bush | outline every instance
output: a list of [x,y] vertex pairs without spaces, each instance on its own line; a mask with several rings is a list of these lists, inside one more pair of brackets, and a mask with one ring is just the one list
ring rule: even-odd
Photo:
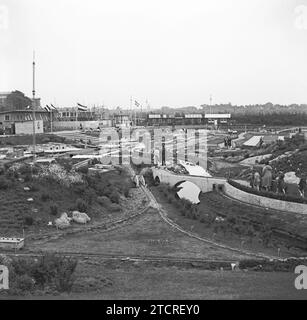
[[52,198],[50,197],[49,193],[45,192],[44,191],[41,195],[41,200],[44,202],[48,201],[48,200]]
[[33,179],[31,174],[28,174],[24,175],[24,181],[27,182],[31,182],[32,180]]
[[32,226],[34,223],[34,218],[30,216],[26,216],[24,219],[24,224],[28,226]]
[[35,285],[35,281],[32,277],[27,274],[22,275],[16,276],[16,278],[14,280],[14,288],[25,292],[29,292],[33,291]]
[[88,208],[88,207],[87,203],[83,200],[82,199],[78,199],[76,203],[77,210],[81,212],[87,212]]
[[105,207],[107,207],[111,205],[111,202],[109,198],[105,196],[100,196],[97,198],[97,202],[101,205]]
[[0,177],[0,190],[4,190],[8,189],[11,185],[11,182],[7,179],[4,177]]
[[121,210],[121,209],[120,205],[119,205],[115,203],[111,203],[108,207],[108,209],[112,212],[117,212]]
[[39,191],[39,187],[35,184],[31,184],[29,185],[30,191],[35,192]]
[[77,260],[71,258],[61,257],[54,254],[49,254],[42,257],[38,262],[33,265],[31,272],[36,282],[39,286],[43,288],[47,285],[54,286],[57,291],[62,292],[70,292],[74,282],[73,274],[76,268],[77,264]]
[[50,204],[50,214],[54,216],[56,216],[58,213],[58,206],[56,204],[52,204],[51,206]]
[[96,192],[91,188],[87,188],[84,193],[83,196],[83,197],[88,204],[90,205],[94,202],[93,201],[96,197]]
[[168,203],[172,203],[174,199],[172,194],[171,193],[169,194],[168,195],[167,197]]
[[109,197],[112,202],[118,204],[119,204],[119,199],[120,199],[119,195],[117,191],[113,191],[110,196],[111,197]]
[[82,166],[84,167],[79,168],[77,171],[83,174],[88,174],[88,169],[90,169],[86,166]]

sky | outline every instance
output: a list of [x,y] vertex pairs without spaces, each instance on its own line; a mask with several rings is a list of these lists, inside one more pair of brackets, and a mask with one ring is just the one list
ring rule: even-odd
[[20,90],[31,97],[32,87],[32,56],[35,49],[36,69],[36,93],[42,100],[42,104],[54,103],[58,106],[75,106],[77,102],[90,106],[103,104],[110,108],[129,108],[131,97],[146,107],[146,99],[153,109],[163,106],[178,107],[207,105],[212,94],[212,103],[253,104],[270,102],[279,104],[307,103],[307,0],[108,0],[0,0],[0,91]]

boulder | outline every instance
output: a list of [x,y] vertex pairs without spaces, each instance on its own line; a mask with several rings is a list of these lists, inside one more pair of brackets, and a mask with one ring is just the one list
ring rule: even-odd
[[84,224],[85,224],[91,220],[91,219],[86,213],[82,213],[78,211],[73,211],[72,216],[72,220],[77,223]]
[[54,223],[56,227],[60,229],[64,229],[70,227],[70,222],[72,219],[68,217],[67,213],[63,213],[60,218],[55,219]]

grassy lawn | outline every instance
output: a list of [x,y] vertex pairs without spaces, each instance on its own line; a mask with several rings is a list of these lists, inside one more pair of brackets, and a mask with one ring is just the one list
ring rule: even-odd
[[306,290],[295,290],[294,285],[295,274],[285,272],[247,272],[239,271],[235,272],[227,271],[214,271],[191,269],[182,269],[175,267],[165,267],[145,266],[138,264],[128,266],[124,264],[120,264],[116,267],[112,266],[111,267],[100,261],[79,262],[76,272],[76,281],[70,294],[63,294],[59,296],[50,296],[26,297],[24,298],[49,299],[107,299],[114,300],[119,299],[150,300],[157,299],[161,300],[174,299],[180,299],[184,300],[195,299],[205,300],[208,299],[307,299],[307,294]]
[[[105,281],[106,285],[94,293],[88,292],[86,295],[82,294],[79,298],[114,299],[307,299],[307,292],[303,290],[299,291],[294,288],[294,283],[295,275],[290,273],[260,272],[227,272],[200,270],[184,270],[173,267],[171,268],[161,268],[136,266],[129,268],[119,268],[115,270],[105,269],[100,266],[99,271],[110,281]],[[97,267],[84,266],[82,272],[88,270],[85,274],[89,273],[93,274]],[[71,298],[78,298],[78,294],[72,293]]]
[[[215,231],[216,224],[209,225],[198,220],[184,216],[179,212],[179,208],[175,206],[175,197],[171,204],[168,199],[159,191],[157,187],[150,187],[153,193],[158,201],[166,211],[169,217],[184,229],[192,231],[202,237],[212,239],[214,233],[214,240],[223,244],[236,248],[242,248],[257,253],[264,253],[270,255],[277,256],[277,247],[281,248],[281,255],[285,257],[296,255],[306,255],[306,252],[293,247],[294,243],[291,244],[287,239],[280,239],[273,237],[269,244],[265,246],[261,240],[261,235],[255,231],[254,236],[248,236],[239,232],[234,232],[229,230],[221,231]],[[280,213],[258,208],[254,208],[225,198],[218,194],[213,192],[199,195],[201,202],[198,206],[200,217],[204,216],[213,215],[226,217],[229,215],[239,218],[250,219],[243,223],[242,227],[248,228],[250,223],[247,221],[252,221],[261,222],[264,227],[272,226],[276,226],[282,229],[289,230],[295,230],[298,234],[306,224],[307,218],[301,215],[296,216],[285,213],[282,217]]]
[[53,241],[49,241],[43,244],[34,242],[30,244],[31,249],[38,250],[64,252],[103,253],[109,254],[140,255],[199,258],[223,260],[238,260],[248,257],[246,256],[229,250],[216,247],[185,235],[178,231],[174,230],[162,220],[156,210],[150,209],[149,211],[127,225],[120,226],[114,230],[104,232],[100,231],[68,236]]

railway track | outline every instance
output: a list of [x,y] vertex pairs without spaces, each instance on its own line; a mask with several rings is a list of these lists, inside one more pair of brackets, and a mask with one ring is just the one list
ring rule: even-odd
[[189,231],[185,230],[175,223],[175,222],[168,218],[167,214],[157,201],[151,191],[145,188],[144,187],[146,193],[147,193],[151,200],[151,204],[152,203],[156,204],[154,206],[158,211],[162,219],[169,225],[173,228],[193,238],[197,239],[201,241],[215,246],[224,249],[228,250],[245,255],[256,257],[262,259],[277,259],[279,258],[275,256],[271,256],[263,254],[250,252],[246,250],[235,248],[225,245],[221,244],[209,239],[200,237],[197,235]]
[[163,262],[192,263],[222,263],[227,264],[236,263],[237,260],[211,259],[193,258],[173,257],[163,256],[141,255],[129,255],[110,253],[92,253],[86,252],[56,251],[33,251],[29,250],[21,253],[4,252],[0,253],[1,254],[11,257],[27,257],[38,258],[43,256],[47,253],[53,253],[60,256],[80,258],[83,259],[98,258],[104,260],[119,260],[123,261],[158,262]]

